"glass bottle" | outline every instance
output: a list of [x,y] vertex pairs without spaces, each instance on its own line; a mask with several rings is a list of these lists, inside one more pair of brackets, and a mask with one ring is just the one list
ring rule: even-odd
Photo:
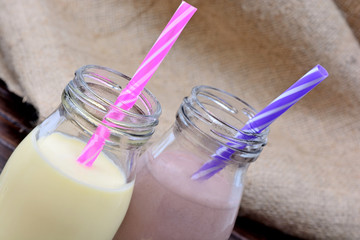
[[[112,104],[130,78],[116,71],[99,66],[89,65],[78,69],[73,80],[69,82],[63,92],[60,106],[25,138],[15,150],[9,159],[0,177],[0,239],[40,240],[44,239],[75,240],[108,240],[112,239],[123,219],[129,204],[133,189],[135,174],[135,163],[143,146],[152,135],[156,127],[161,110],[160,104],[148,90],[144,89],[134,107],[129,111],[114,108]],[[121,121],[110,119],[105,119],[111,123],[110,134],[99,156],[91,167],[80,164],[76,159],[86,144],[99,125],[104,124],[102,120],[110,108],[114,111],[120,111],[123,117]]]
[[[175,122],[171,128],[163,137],[148,148],[138,161],[137,172],[137,178],[131,203],[127,214],[114,239],[138,239],[157,240],[162,239],[215,240],[228,239],[232,231],[238,211],[243,190],[244,177],[250,163],[257,159],[267,141],[268,129],[264,130],[261,134],[254,134],[250,132],[241,132],[241,128],[256,112],[250,105],[233,95],[218,89],[206,86],[198,86],[193,89],[190,96],[184,99],[177,113]],[[223,161],[224,167],[212,176],[204,179],[194,179],[194,174],[206,163],[212,159],[224,147],[232,153],[231,157]],[[238,139],[239,131],[243,134],[243,139]],[[236,145],[241,147],[235,149]]]

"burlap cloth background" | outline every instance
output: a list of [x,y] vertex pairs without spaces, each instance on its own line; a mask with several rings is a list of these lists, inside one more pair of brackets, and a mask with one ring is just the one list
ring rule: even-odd
[[[356,0],[342,1],[321,0],[313,1],[282,0],[270,1],[220,0],[212,1],[188,0],[199,9],[147,87],[156,95],[162,104],[163,114],[155,138],[167,129],[174,120],[175,113],[180,103],[194,85],[207,84],[232,92],[250,103],[257,109],[262,108],[311,68],[319,63],[332,75],[272,125],[268,145],[256,163],[252,164],[247,176],[247,183],[240,213],[296,236],[312,239],[360,239],[360,107],[360,46],[360,2]],[[61,92],[77,68],[86,64],[96,64],[113,68],[131,76],[143,59],[179,4],[180,0],[117,0],[87,1],[61,0],[54,1],[38,0],[1,0],[0,8],[0,77],[8,83],[12,90],[22,95],[39,109],[42,119],[59,105]]]

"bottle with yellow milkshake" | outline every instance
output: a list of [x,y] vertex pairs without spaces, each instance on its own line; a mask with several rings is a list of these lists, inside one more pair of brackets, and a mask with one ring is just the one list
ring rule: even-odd
[[92,166],[87,166],[79,163],[77,159],[95,130],[102,122],[110,107],[129,80],[125,75],[107,68],[96,66],[85,66],[76,71],[74,79],[68,84],[64,90],[59,108],[37,127],[21,142],[9,159],[3,171],[0,175],[0,239],[17,240],[111,240],[116,232],[126,213],[132,195],[135,176],[135,162],[143,146],[152,135],[157,124],[161,110],[160,105],[154,96],[146,88],[141,94],[139,99],[130,112],[125,111],[121,112],[122,120],[107,119],[111,124],[109,137],[106,141],[104,147]]

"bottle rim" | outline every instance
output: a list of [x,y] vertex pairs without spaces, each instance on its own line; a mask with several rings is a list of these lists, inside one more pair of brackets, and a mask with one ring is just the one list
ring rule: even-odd
[[[246,124],[244,123],[254,117],[257,112],[250,104],[238,97],[226,91],[214,87],[203,85],[193,87],[190,96],[184,98],[180,113],[189,125],[193,127],[203,135],[212,140],[217,142],[220,145],[230,149],[235,152],[248,153],[260,153],[262,149],[267,143],[267,138],[269,131],[269,127],[259,133],[251,131],[244,131],[240,129]],[[235,119],[231,123],[223,118],[227,114]],[[238,145],[247,146],[240,149],[237,147]],[[243,137],[239,139],[236,134],[242,135]],[[242,120],[238,119],[241,114]]]
[[[113,104],[121,91],[131,79],[131,78],[120,72],[106,67],[95,65],[85,65],[76,70],[74,79],[66,86],[63,95],[63,104],[65,108],[74,110],[84,118],[96,126],[103,125],[112,130],[127,134],[142,136],[142,137],[153,134],[155,126],[157,126],[159,121],[159,117],[161,113],[161,106],[157,99],[148,89],[144,88],[132,109],[128,110],[121,109]],[[110,109],[118,113],[124,117],[120,120],[116,119],[105,118],[107,122],[112,124],[106,124],[103,120]]]

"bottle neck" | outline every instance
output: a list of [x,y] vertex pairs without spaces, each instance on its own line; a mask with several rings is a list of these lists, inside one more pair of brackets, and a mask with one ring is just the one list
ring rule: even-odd
[[193,89],[190,95],[184,99],[177,113],[175,128],[175,132],[180,134],[194,144],[198,144],[200,147],[205,149],[213,154],[217,154],[222,149],[226,149],[233,153],[228,155],[230,159],[229,163],[245,164],[256,160],[267,142],[268,128],[258,135],[251,132],[245,132],[241,130],[245,123],[255,115],[256,111],[247,103],[233,95],[224,91],[214,88],[206,86],[198,86]]
[[[62,97],[62,102],[61,106],[67,118],[73,122],[80,130],[89,136],[91,136],[99,125],[105,125],[110,131],[110,135],[108,142],[112,145],[117,145],[137,147],[143,145],[152,135],[157,125],[161,110],[160,104],[154,96],[145,88],[141,93],[138,100],[128,112],[113,105],[122,90],[128,83],[130,78],[123,74],[108,68],[91,65],[82,67],[76,71],[74,79],[65,87]],[[107,118],[103,121],[110,109],[119,113],[121,119],[111,119]]]

